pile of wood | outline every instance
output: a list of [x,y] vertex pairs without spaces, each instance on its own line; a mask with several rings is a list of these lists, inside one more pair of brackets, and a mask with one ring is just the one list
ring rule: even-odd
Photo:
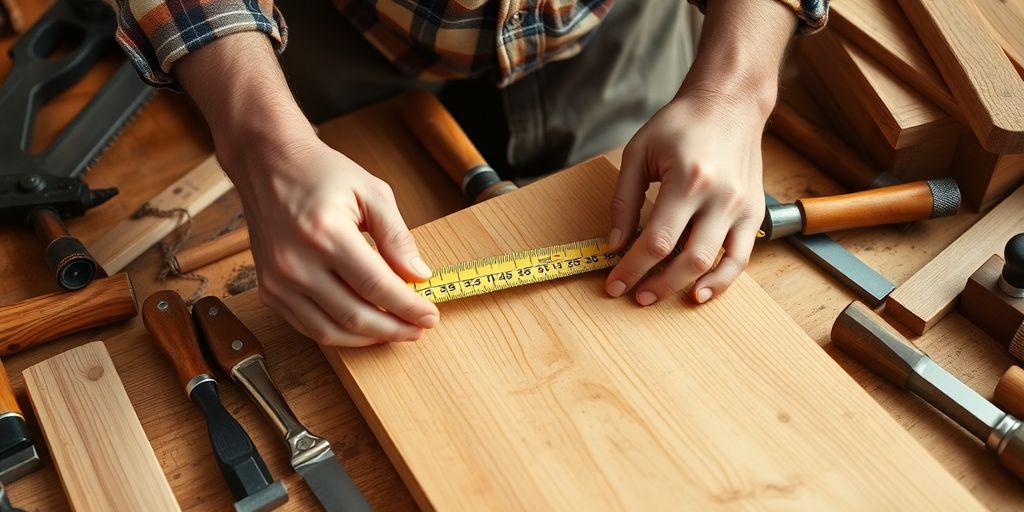
[[869,165],[905,180],[951,176],[957,179],[969,207],[986,211],[1024,180],[1024,0],[832,0],[829,28],[814,36],[800,39],[794,49],[801,82],[841,139],[861,155]]

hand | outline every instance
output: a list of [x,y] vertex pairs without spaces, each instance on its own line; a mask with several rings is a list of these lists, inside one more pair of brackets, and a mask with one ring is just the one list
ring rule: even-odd
[[[635,233],[648,184],[660,180],[661,187],[648,221],[641,234],[606,280],[606,292],[617,298],[635,287],[637,302],[645,306],[670,297],[681,290],[690,289],[692,300],[702,303],[722,293],[746,267],[765,208],[762,182],[761,137],[765,122],[764,109],[743,99],[736,99],[705,91],[684,90],[677,98],[657,112],[626,146],[616,190],[611,205],[612,229],[608,239],[616,249],[625,246]],[[661,272],[644,277],[662,261],[666,264]],[[683,251],[672,260],[666,260],[679,243]],[[715,263],[724,247],[724,254],[716,267]]]
[[[408,288],[405,280],[425,280],[431,272],[419,254],[413,238],[402,219],[390,187],[341,154],[315,139],[274,149],[270,154],[263,152],[248,154],[244,162],[227,162],[238,186],[250,231],[251,245],[259,280],[259,298],[305,335],[321,344],[354,347],[389,341],[415,340],[440,320],[437,308]],[[360,231],[366,231],[376,243],[379,253],[371,247]]]

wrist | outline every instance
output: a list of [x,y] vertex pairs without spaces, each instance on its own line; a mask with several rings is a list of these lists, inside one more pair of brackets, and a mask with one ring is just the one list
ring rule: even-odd
[[761,66],[749,66],[737,61],[706,59],[697,59],[676,95],[675,99],[690,98],[697,97],[740,108],[762,121],[766,121],[774,108],[777,99],[779,74],[777,68]]

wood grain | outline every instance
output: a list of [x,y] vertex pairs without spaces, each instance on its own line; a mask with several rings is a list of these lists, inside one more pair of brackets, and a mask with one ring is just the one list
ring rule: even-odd
[[993,394],[993,401],[1000,407],[1019,418],[1024,418],[1024,369],[1018,366],[1012,366],[1000,377]]
[[973,2],[958,0],[899,0],[900,5],[935,62],[975,135],[986,150],[998,154],[1024,153],[1024,82],[992,34],[988,32],[987,24]]
[[958,309],[962,315],[972,321],[998,343],[1009,348],[1010,354],[1020,360],[1024,360],[1024,347],[1019,348],[1011,342],[1024,323],[1024,299],[1014,298],[1007,295],[1000,289],[998,284],[1004,264],[1003,258],[998,255],[993,255],[969,277],[958,305]]
[[119,510],[176,511],[180,509],[122,384],[117,371],[103,343],[97,341],[63,353],[25,370],[25,384],[70,504],[77,510]]
[[182,389],[189,393],[188,385],[193,378],[204,374],[211,377],[214,375],[205,361],[200,349],[198,336],[188,308],[178,293],[166,290],[152,294],[143,304],[141,314],[144,324],[152,339],[166,359],[174,368]]
[[986,151],[974,137],[965,136],[961,138],[952,166],[954,176],[961,188],[965,202],[977,211],[987,211],[1024,182],[1024,154],[997,155]]
[[173,265],[178,272],[185,273],[194,271],[202,267],[248,249],[250,245],[249,234],[247,227],[242,227],[207,242],[182,251],[175,256]]
[[[671,299],[649,309],[604,297],[601,273],[443,304],[443,322],[418,342],[357,350],[324,350],[424,509],[637,509],[726,506],[808,508],[878,507],[899,502],[909,508],[943,505],[972,509],[979,505],[942,470],[930,464],[918,445],[826,358],[748,276],[742,276],[726,294],[699,308]],[[615,171],[599,159],[414,230],[422,251],[435,261],[445,263],[596,236],[607,230],[605,208],[614,187]],[[833,474],[827,481],[812,476]]]
[[18,403],[5,366],[0,360],[0,414],[4,414],[12,412],[22,416],[24,416]]
[[254,335],[218,297],[205,297],[195,304],[193,311],[194,320],[210,354],[224,373],[233,376],[233,370],[236,365],[252,357],[265,357],[262,345]]
[[1024,188],[1020,188],[987,214],[919,271],[896,288],[888,297],[885,308],[886,312],[917,334],[921,334],[931,327],[953,308],[970,275],[982,265],[991,255],[999,253],[1010,237],[1024,231]]
[[803,198],[796,201],[804,216],[803,234],[823,233],[861,227],[910,222],[930,219],[933,212],[933,192],[926,181],[915,182],[833,196],[812,198]]
[[[163,217],[147,215],[123,220],[94,242],[89,245],[90,251],[99,264],[109,273],[119,272],[147,249],[151,247],[187,220],[185,215],[175,214]],[[147,202],[149,207],[160,210],[169,211],[180,208],[193,217],[233,187],[214,156],[210,156],[201,164]]]
[[975,4],[989,25],[990,31],[995,37],[1020,74],[1024,76],[1024,26],[1024,3],[1019,0],[974,0]]
[[137,305],[131,280],[125,272],[96,280],[82,290],[56,292],[0,307],[0,355],[6,356],[62,336],[132,318],[137,315]]

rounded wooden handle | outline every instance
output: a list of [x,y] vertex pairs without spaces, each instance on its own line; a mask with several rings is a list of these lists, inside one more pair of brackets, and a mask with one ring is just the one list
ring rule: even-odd
[[9,377],[5,367],[0,361],[0,414],[4,414],[12,412],[22,416],[23,414],[18,403],[12,386],[9,380]]
[[249,231],[244,227],[228,233],[215,239],[192,248],[182,251],[174,258],[175,271],[182,273],[188,273],[207,265],[243,251],[250,247]]
[[[804,218],[804,235],[864,227],[910,222],[956,213],[960,202],[959,189],[954,186],[955,192],[947,185],[953,180],[916,181],[915,182],[836,196],[800,199],[795,203],[801,208]],[[942,184],[941,189],[935,184]],[[955,207],[950,206],[955,202]]]
[[1008,412],[1019,418],[1024,418],[1024,369],[1018,366],[1011,366],[1000,378],[993,394],[993,401],[1002,408]]
[[1007,439],[1001,451],[997,455],[1002,466],[1019,479],[1024,480],[1024,428],[1020,428]]
[[425,148],[451,178],[460,186],[467,172],[479,166],[484,166],[488,164],[461,127],[435,96],[425,91],[412,91],[404,97],[402,113],[405,122]]
[[904,388],[916,362],[926,356],[912,345],[902,335],[864,304],[855,301],[840,313],[831,331],[831,340],[848,355],[895,385]]
[[208,349],[219,367],[226,373],[230,375],[234,367],[239,363],[254,356],[264,357],[263,347],[255,336],[233,313],[219,298],[210,296],[202,299],[196,303],[193,309],[193,315]]
[[57,292],[33,298],[17,303],[0,307],[0,355],[6,356],[50,340],[83,330],[131,318],[137,315],[137,305],[131,281],[126,273],[120,273],[113,276],[96,280],[84,289],[71,292]]
[[189,384],[194,377],[205,374],[212,377],[212,372],[204,360],[199,347],[197,334],[186,304],[175,291],[165,290],[152,294],[142,305],[142,317],[144,325],[162,353],[174,367],[183,388],[189,393]]

